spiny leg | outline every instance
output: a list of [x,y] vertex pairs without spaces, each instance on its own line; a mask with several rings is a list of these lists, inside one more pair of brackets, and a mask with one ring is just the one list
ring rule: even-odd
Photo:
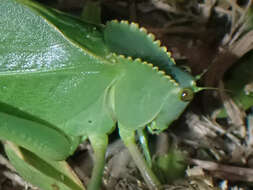
[[15,168],[18,173],[27,181],[40,188],[40,189],[47,190],[57,189],[62,190],[85,190],[81,182],[67,163],[66,161],[55,161],[48,159],[39,157],[39,156],[25,149],[20,147],[13,143],[9,141],[5,141],[4,144],[5,151],[11,163]]
[[128,149],[135,163],[139,169],[145,181],[148,185],[148,186],[151,190],[158,189],[161,184],[147,163],[144,159],[140,151],[139,150],[137,145],[135,141],[135,132],[131,130],[127,130],[127,126],[123,126],[119,123],[118,125],[121,138]]
[[137,129],[138,138],[142,149],[143,153],[148,164],[151,169],[152,166],[152,161],[148,145],[148,137],[146,132],[145,129]]
[[105,154],[108,143],[108,139],[107,135],[103,134],[104,135],[90,135],[89,138],[91,144],[94,151],[94,167],[92,171],[92,176],[88,185],[88,190],[96,190],[100,189],[101,184],[102,180],[104,167],[105,163]]
[[[19,117],[6,113],[0,112],[0,116],[1,120],[0,125],[0,140],[7,140],[12,142],[30,151],[35,153],[39,153],[40,157],[43,157],[52,160],[56,161],[61,160],[65,160],[69,156],[72,151],[71,145],[71,139],[63,132],[51,126],[44,124],[31,120]],[[75,140],[79,141],[78,139]]]

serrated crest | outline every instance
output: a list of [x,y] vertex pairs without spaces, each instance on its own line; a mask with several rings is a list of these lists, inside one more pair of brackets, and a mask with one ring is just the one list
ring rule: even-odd
[[120,55],[116,55],[118,54],[113,53],[113,57],[112,55],[109,60],[114,60],[115,62],[115,58],[120,63],[127,61],[130,64],[140,64],[144,65],[148,67],[154,71],[158,74],[162,76],[165,80],[166,79],[175,86],[177,86],[179,85],[171,76],[166,74],[163,70],[159,70],[159,67],[156,66],[151,63],[150,63],[146,61],[144,61],[140,58],[135,58],[135,59],[130,56]]
[[150,62],[159,67],[160,70],[164,70],[166,72],[166,68],[170,65],[175,65],[175,63],[171,56],[170,52],[168,52],[166,47],[162,46],[160,41],[155,39],[154,34],[148,32],[144,27],[140,27],[137,23],[125,21],[126,20],[120,21],[114,20],[107,23],[105,29],[105,41],[107,45],[108,45],[110,49],[118,54],[122,54],[136,58],[140,58],[145,61]]
[[[168,51],[166,47],[165,46],[161,46],[161,41],[159,40],[155,40],[155,35],[152,33],[148,33],[147,29],[143,27],[140,27],[138,23],[133,22],[129,23],[128,21],[123,20],[119,22],[120,21],[114,20],[112,21],[116,23],[120,23],[124,24],[129,25],[129,26],[134,28],[137,29],[144,34],[152,41],[153,41],[154,45],[155,45],[163,51],[166,52],[168,57],[172,59],[171,57],[171,53],[169,52]],[[175,64],[175,62],[173,59],[173,63]]]
[[113,21],[107,23],[105,29],[105,42],[110,48],[112,52],[116,52],[116,54],[123,55],[130,61],[139,62],[148,66],[162,75],[171,82],[176,85],[179,84],[172,78],[171,69],[170,69],[172,65],[175,65],[175,62],[170,53],[165,46],[161,46],[161,40],[156,40],[154,34],[148,32],[145,28],[141,27],[136,23],[132,22],[130,23],[124,20],[122,21],[113,20]]

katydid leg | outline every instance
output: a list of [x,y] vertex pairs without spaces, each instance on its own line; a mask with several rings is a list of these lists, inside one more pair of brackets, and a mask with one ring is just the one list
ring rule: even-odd
[[151,190],[158,189],[161,184],[143,157],[140,151],[139,150],[137,145],[135,141],[135,132],[131,130],[125,130],[128,128],[125,126],[121,126],[123,125],[119,124],[119,131],[121,138],[128,149],[131,155],[142,175],[145,181],[148,185],[148,186]]
[[17,171],[26,181],[30,182],[38,187],[43,190],[57,190],[55,189],[62,190],[85,190],[81,182],[69,166],[66,161],[57,161],[49,160],[45,158],[42,158],[35,154],[14,144],[9,141],[5,141],[4,146],[5,150],[10,161]]
[[69,155],[71,151],[71,139],[66,136],[63,132],[56,128],[49,126],[33,121],[11,115],[1,112],[0,111],[0,116],[1,120],[0,125],[0,140],[7,140],[11,141],[20,146],[30,151],[38,154],[42,157],[56,161],[62,160],[66,159]]
[[108,142],[108,139],[107,135],[90,135],[89,138],[91,144],[94,151],[94,167],[92,173],[92,175],[90,181],[88,185],[88,190],[96,190],[100,189],[101,184],[102,180],[103,173],[105,162],[105,154]]
[[152,161],[150,153],[148,144],[148,140],[147,133],[146,134],[145,129],[138,129],[137,132],[139,141],[144,155],[147,162],[150,168],[151,166],[152,168]]

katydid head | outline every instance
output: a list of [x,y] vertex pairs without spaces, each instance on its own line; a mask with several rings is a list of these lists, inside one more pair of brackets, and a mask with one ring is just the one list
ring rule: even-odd
[[168,72],[173,78],[178,85],[177,87],[168,92],[168,95],[164,104],[159,112],[156,116],[154,120],[149,124],[148,123],[148,128],[149,132],[157,134],[161,133],[164,130],[175,120],[178,118],[187,106],[193,99],[195,94],[196,93],[206,88],[198,87],[196,83],[197,78],[195,78],[187,72],[177,67],[175,67],[171,66],[169,72]]
[[167,72],[175,81],[178,85],[176,89],[176,87],[170,91],[168,93],[166,100],[161,109],[156,116],[152,122],[148,124],[148,129],[150,133],[157,134],[161,133],[163,130],[167,129],[170,124],[179,117],[184,110],[187,106],[193,99],[195,94],[203,90],[218,90],[217,88],[209,87],[198,87],[196,83],[203,75],[203,74],[193,77],[190,73],[175,66],[170,66]]

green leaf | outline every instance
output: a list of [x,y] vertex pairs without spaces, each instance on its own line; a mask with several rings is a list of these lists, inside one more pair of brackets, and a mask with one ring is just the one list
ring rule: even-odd
[[[253,69],[253,63],[252,65],[253,59],[253,51],[251,51],[240,59],[225,75],[224,80],[224,86],[227,91],[228,89],[228,95],[240,106],[246,110],[251,107],[253,106],[253,77],[252,73]],[[219,116],[220,117],[225,117],[226,115],[225,110],[222,110],[222,111]]]
[[157,156],[155,160],[153,162],[153,168],[159,179],[165,183],[171,182],[177,179],[184,177],[186,168],[185,157],[180,151],[175,149],[171,149],[167,154]]

